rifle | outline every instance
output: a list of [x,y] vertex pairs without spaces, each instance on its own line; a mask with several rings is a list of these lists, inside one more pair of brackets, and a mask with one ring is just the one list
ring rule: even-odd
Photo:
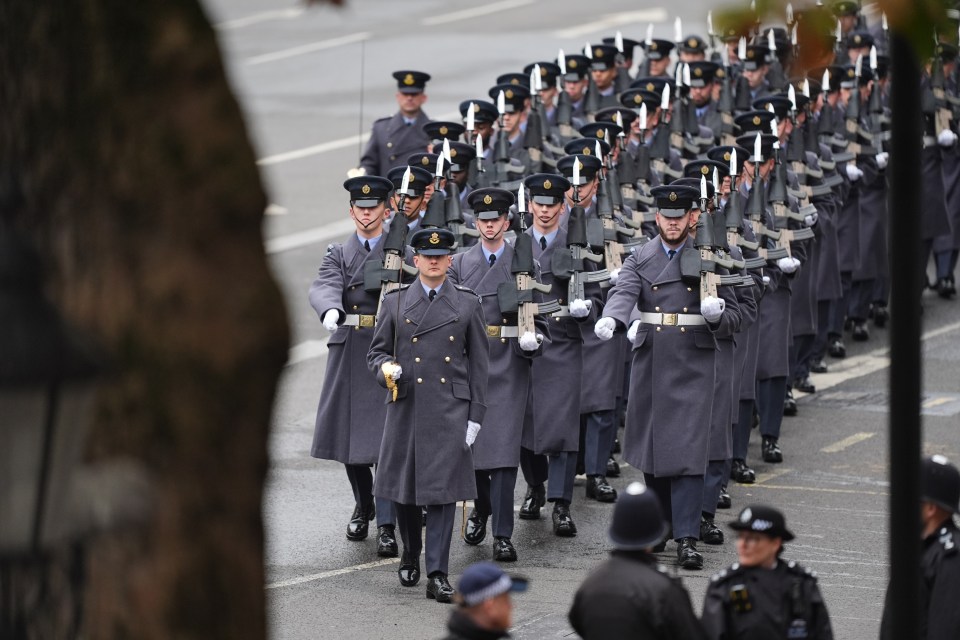
[[[667,183],[666,176],[676,179],[682,178],[682,173],[674,170],[669,165],[671,144],[673,135],[671,129],[672,125],[665,125],[661,118],[654,131],[649,150],[649,154],[654,170],[664,178],[664,182]],[[661,114],[667,113],[670,105],[670,84],[665,84],[661,99]]]
[[[747,240],[742,234],[744,222],[744,204],[739,191],[737,165],[736,150],[731,150],[731,190],[724,211],[724,219],[728,246],[737,246],[744,250],[759,251],[759,243]],[[753,258],[744,258],[745,268],[750,269],[759,269],[766,265],[766,260],[762,257],[758,256]]]
[[406,246],[406,235],[408,230],[403,213],[407,195],[409,176],[409,167],[404,176],[396,214],[384,240],[384,257],[383,262],[367,261],[364,266],[364,290],[370,292],[380,290],[377,312],[378,318],[385,296],[391,291],[400,287],[403,274],[414,276],[418,275],[418,270],[404,262],[404,257]]
[[733,145],[737,142],[734,133],[734,120],[733,116],[734,106],[734,99],[730,75],[729,52],[725,44],[721,49],[721,57],[723,68],[725,72],[721,85],[721,89],[717,105],[717,109],[721,116],[722,127],[721,130],[721,139],[723,145]]
[[[448,169],[446,177],[449,194],[445,200],[444,215],[445,227],[453,233],[460,251],[466,250],[463,241],[465,237],[477,238],[480,234],[478,230],[465,227],[461,204],[459,188]],[[448,163],[450,151],[449,141],[445,140],[441,157],[447,156]]]
[[697,223],[694,249],[685,248],[680,254],[680,265],[682,280],[692,283],[696,279],[699,283],[699,293],[701,302],[708,297],[718,297],[718,286],[736,286],[742,284],[743,279],[740,275],[718,274],[717,267],[731,269],[738,265],[735,261],[718,255],[716,251],[718,245],[714,235],[714,224],[707,210],[707,202],[705,178],[701,178],[701,213]]
[[844,136],[848,142],[847,147],[847,151],[855,155],[851,162],[856,163],[856,157],[861,151],[861,147],[858,141],[860,110],[859,78],[861,77],[862,63],[862,56],[860,56],[857,61],[855,68],[856,86],[850,93],[845,112],[845,123]]
[[615,61],[617,72],[614,89],[616,94],[621,93],[627,89],[632,81],[629,75],[629,71],[625,64],[626,59],[625,55],[623,38],[621,32],[617,31],[614,38],[614,44],[618,51]]
[[558,55],[557,62],[561,72],[557,77],[557,87],[558,91],[556,108],[557,112],[556,120],[561,138],[567,140],[575,137],[575,132],[572,126],[572,102],[563,85],[563,79],[567,72],[564,50],[560,49]]
[[942,131],[950,129],[950,123],[952,116],[952,112],[947,106],[945,87],[945,79],[942,61],[939,54],[935,54],[932,61],[931,70],[931,78],[930,82],[932,91],[935,101],[935,131],[938,136]]
[[765,213],[763,199],[763,187],[759,168],[762,161],[760,154],[760,135],[758,132],[753,161],[754,165],[754,173],[752,186],[746,204],[745,211],[755,235],[758,239],[760,245],[757,249],[758,253],[764,260],[773,261],[789,256],[788,250],[775,245],[771,248],[767,247],[768,241],[776,242],[780,237],[780,231],[770,229],[764,224],[763,219]]
[[[604,263],[608,271],[621,268],[624,245],[619,240],[618,234],[630,237],[636,236],[635,230],[617,224],[613,204],[612,189],[609,178],[605,178],[603,168],[599,172],[600,181],[598,186],[597,205],[597,213],[602,225],[602,232],[604,256]],[[599,152],[599,142],[597,146]],[[630,243],[634,245],[640,243]]]
[[545,316],[560,311],[561,307],[557,301],[541,302],[534,301],[534,292],[550,293],[553,287],[537,282],[534,277],[535,269],[531,236],[526,233],[525,212],[522,183],[518,195],[518,212],[520,223],[520,231],[515,240],[511,271],[514,275],[514,282],[505,281],[499,285],[497,293],[499,307],[502,313],[517,313],[517,321],[518,337],[528,332],[536,333],[535,315]]
[[[556,252],[551,262],[552,270],[556,278],[568,280],[567,304],[577,299],[585,300],[584,285],[588,283],[598,283],[609,280],[609,272],[605,269],[586,271],[584,260],[600,264],[604,257],[591,252],[588,247],[585,213],[583,206],[575,204],[569,213],[567,234],[568,250]],[[573,185],[575,202],[579,202],[579,157],[574,164]]]

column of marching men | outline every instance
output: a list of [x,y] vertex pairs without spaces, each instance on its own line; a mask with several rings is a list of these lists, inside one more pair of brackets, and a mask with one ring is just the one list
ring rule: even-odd
[[[311,455],[344,463],[356,505],[345,534],[363,541],[376,518],[378,556],[401,556],[399,579],[408,587],[420,581],[423,518],[426,522],[427,596],[451,601],[447,565],[457,502],[474,500],[461,535],[468,545],[491,539],[493,560],[514,562],[514,494],[518,481],[527,486],[518,518],[536,521],[548,506],[555,535],[576,536],[574,477],[587,476],[582,498],[614,503],[619,495],[608,479],[621,474],[615,454],[640,471],[671,525],[658,551],[674,540],[678,566],[698,570],[704,564],[697,543],[724,544],[714,514],[732,505],[727,482],[756,482],[747,444],[758,427],[762,462],[782,463],[782,416],[798,413],[793,391],[816,392],[810,375],[827,371],[827,359],[845,357],[844,337],[864,341],[887,320],[888,59],[885,20],[868,27],[853,1],[788,13],[785,25],[685,36],[677,19],[672,40],[654,37],[653,25],[639,43],[618,34],[497,77],[488,90],[460,102],[460,122],[431,121],[422,110],[430,75],[416,70],[397,71],[397,114],[376,121],[360,166],[344,184],[357,233],[327,249],[309,299],[331,336]],[[926,251],[916,277],[925,277],[931,258],[937,274],[930,286],[950,299],[960,240],[960,155],[957,151],[957,47],[947,30],[920,79],[906,79],[923,93],[925,201],[917,213]]]

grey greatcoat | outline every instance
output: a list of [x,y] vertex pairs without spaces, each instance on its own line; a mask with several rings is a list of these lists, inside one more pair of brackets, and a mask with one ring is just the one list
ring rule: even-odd
[[[725,300],[726,308],[717,324],[685,327],[640,325],[633,349],[623,459],[643,472],[659,476],[702,475],[707,465],[716,370],[717,336],[731,336],[740,326],[740,310],[731,287],[719,287],[718,295]],[[679,257],[669,260],[660,240],[655,239],[641,247],[625,261],[617,283],[610,291],[603,317],[612,317],[625,327],[630,325],[632,311],[699,314],[699,288],[684,283],[681,278]],[[689,238],[685,247],[693,247]]]
[[[550,342],[533,364],[533,386],[522,438],[522,445],[536,454],[554,454],[564,452],[575,452],[579,450],[580,398],[581,375],[583,367],[581,321],[569,316],[550,318],[547,324]],[[543,296],[548,300],[557,299],[563,305],[567,305],[567,281],[556,279],[551,271],[553,255],[558,251],[567,250],[567,234],[561,227],[552,242],[543,251],[534,237],[533,255],[540,265],[543,283],[553,286],[552,292]]]
[[419,280],[385,296],[367,359],[368,366],[385,387],[380,364],[393,360],[402,367],[397,400],[390,402],[390,390],[378,395],[388,402],[374,496],[407,505],[441,505],[477,497],[471,449],[465,443],[468,420],[484,424],[489,353],[480,301],[475,293],[445,280],[431,303]]
[[[369,401],[373,397],[378,397],[383,393],[365,363],[374,331],[373,326],[341,326],[329,336],[327,365],[318,408],[311,455],[317,458],[335,460],[345,464],[372,464],[377,462],[387,407],[381,403]],[[373,316],[377,311],[379,291],[368,292],[364,290],[364,263],[381,262],[384,256],[382,240],[368,253],[354,233],[345,243],[332,245],[322,262],[318,274],[309,291],[309,301],[321,319],[328,310],[337,310],[342,324],[346,313]]]
[[[473,447],[474,469],[517,468],[519,462],[524,416],[531,385],[532,358],[540,355],[543,348],[530,352],[521,350],[516,338],[488,337],[489,350],[488,405],[483,426]],[[497,292],[500,283],[514,279],[511,269],[514,252],[511,244],[505,244],[503,252],[492,268],[485,259],[481,245],[477,244],[464,253],[455,255],[448,274],[450,281],[470,288],[481,297],[484,320],[488,326],[516,326],[516,314],[502,315],[498,303]],[[542,321],[536,330],[542,334],[545,330]]]
[[394,167],[406,164],[407,157],[414,153],[426,151],[431,139],[423,130],[423,125],[431,121],[422,110],[413,123],[408,126],[399,111],[393,115],[376,120],[373,124],[370,138],[361,158],[360,165],[370,175],[384,176]]
[[817,225],[817,279],[815,288],[818,301],[842,299],[843,292],[840,274],[840,248],[838,244],[838,218],[842,202],[849,188],[848,184],[837,173],[830,147],[820,143],[820,166],[824,173],[824,180],[836,183],[830,196],[822,198],[815,198],[819,219]]

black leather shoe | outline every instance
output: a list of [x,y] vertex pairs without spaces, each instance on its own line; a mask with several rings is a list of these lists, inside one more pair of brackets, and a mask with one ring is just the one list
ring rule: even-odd
[[586,497],[602,502],[607,503],[615,502],[617,497],[617,491],[609,484],[604,476],[588,476],[586,486]]
[[855,322],[852,332],[852,340],[861,342],[869,340],[869,331],[865,321],[858,321]]
[[762,456],[764,461],[770,463],[779,463],[783,461],[782,452],[778,444],[778,439],[768,436],[764,436],[762,440]]
[[828,352],[831,357],[840,359],[845,358],[846,354],[845,346],[840,338],[835,338],[830,343],[828,347]]
[[412,559],[404,552],[398,572],[399,580],[402,586],[409,587],[416,586],[420,580],[420,575],[419,558]]
[[569,507],[566,503],[558,500],[554,503],[553,514],[552,514],[554,534],[560,537],[574,537],[577,533],[576,526],[570,514]]
[[515,562],[517,559],[517,553],[510,539],[506,537],[496,537],[493,544],[493,559],[500,562]]
[[792,390],[788,388],[786,391],[783,412],[783,416],[796,416],[798,412],[798,409],[796,401],[792,394]]
[[374,519],[375,515],[375,507],[372,503],[366,511],[361,510],[359,503],[355,508],[347,527],[346,537],[350,540],[355,541],[365,540],[368,536],[369,527],[368,523]]
[[615,478],[620,477],[621,473],[620,466],[613,456],[609,456],[606,466],[606,476]]
[[445,574],[437,573],[428,579],[426,590],[426,598],[435,600],[439,603],[452,603],[456,591],[449,583]]
[[745,460],[739,459],[733,459],[732,464],[730,478],[735,481],[741,484],[753,484],[756,480],[756,475],[753,469],[746,464]]
[[732,500],[730,495],[727,490],[727,486],[725,484],[721,486],[721,490],[718,498],[717,509],[727,509],[731,508],[732,504]]
[[941,298],[948,299],[955,293],[948,278],[940,278],[934,287]]
[[488,516],[477,514],[476,510],[473,510],[467,520],[464,536],[465,543],[472,545],[478,545],[486,538],[486,527]]
[[813,373],[828,373],[828,366],[824,363],[822,359],[816,359],[811,362],[810,367],[810,371]]
[[886,307],[877,305],[873,307],[872,316],[875,326],[879,328],[884,328],[889,318],[889,313]]
[[799,379],[794,382],[794,386],[797,390],[802,392],[811,394],[816,392],[816,388],[808,376]]
[[702,569],[703,565],[703,556],[696,550],[696,540],[691,537],[686,537],[678,541],[677,555],[680,566],[685,569]]
[[721,545],[724,541],[724,535],[722,530],[717,526],[712,518],[709,519],[702,515],[700,525],[700,540],[709,545]]
[[546,503],[545,490],[543,486],[536,488],[528,486],[524,501],[519,512],[519,518],[527,520],[535,520],[540,518],[540,510]]
[[383,525],[378,528],[378,536],[377,555],[380,557],[397,557],[398,553],[398,546],[396,541],[394,525]]

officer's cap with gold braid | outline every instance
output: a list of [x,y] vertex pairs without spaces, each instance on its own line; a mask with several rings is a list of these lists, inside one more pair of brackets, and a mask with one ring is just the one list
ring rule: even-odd
[[680,218],[696,206],[695,202],[700,196],[699,188],[669,185],[661,185],[651,189],[650,193],[656,200],[656,204],[659,214],[668,218]]
[[391,181],[386,178],[378,176],[361,176],[347,179],[343,184],[344,188],[350,193],[350,198],[354,205],[363,208],[370,208],[375,207],[386,199],[394,187]]
[[480,220],[495,219],[508,213],[515,200],[514,196],[511,192],[500,188],[490,187],[477,189],[470,192],[467,197],[468,205],[473,211],[476,218]]
[[397,71],[392,74],[398,83],[398,89],[400,93],[411,94],[423,93],[426,84],[432,77],[428,74],[423,72],[410,70]]
[[456,239],[453,233],[446,229],[440,228],[433,228],[429,229],[421,229],[414,233],[411,239],[410,244],[416,254],[429,256],[446,255],[453,253],[456,247]]
[[[410,165],[411,174],[408,186],[408,191],[405,195],[409,197],[418,197],[423,195],[427,186],[434,178],[434,174],[418,165]],[[406,171],[408,165],[402,165],[392,169],[388,172],[387,177],[392,184],[392,189],[399,193],[402,184],[404,172]]]
[[[588,182],[593,180],[602,165],[602,161],[594,155],[577,154],[575,155],[568,155],[559,159],[557,163],[557,169],[566,178],[572,181],[574,161],[579,163],[580,186]],[[594,153],[595,145],[592,140],[590,146],[591,153]]]
[[530,96],[530,92],[528,88],[522,85],[498,84],[494,86],[489,90],[488,95],[496,102],[501,91],[504,93],[504,105],[507,113],[521,112],[523,110],[525,101]]
[[567,191],[571,186],[570,182],[563,177],[553,174],[538,173],[530,176],[524,179],[523,183],[525,187],[529,192],[531,200],[536,203],[550,205],[562,202]]

